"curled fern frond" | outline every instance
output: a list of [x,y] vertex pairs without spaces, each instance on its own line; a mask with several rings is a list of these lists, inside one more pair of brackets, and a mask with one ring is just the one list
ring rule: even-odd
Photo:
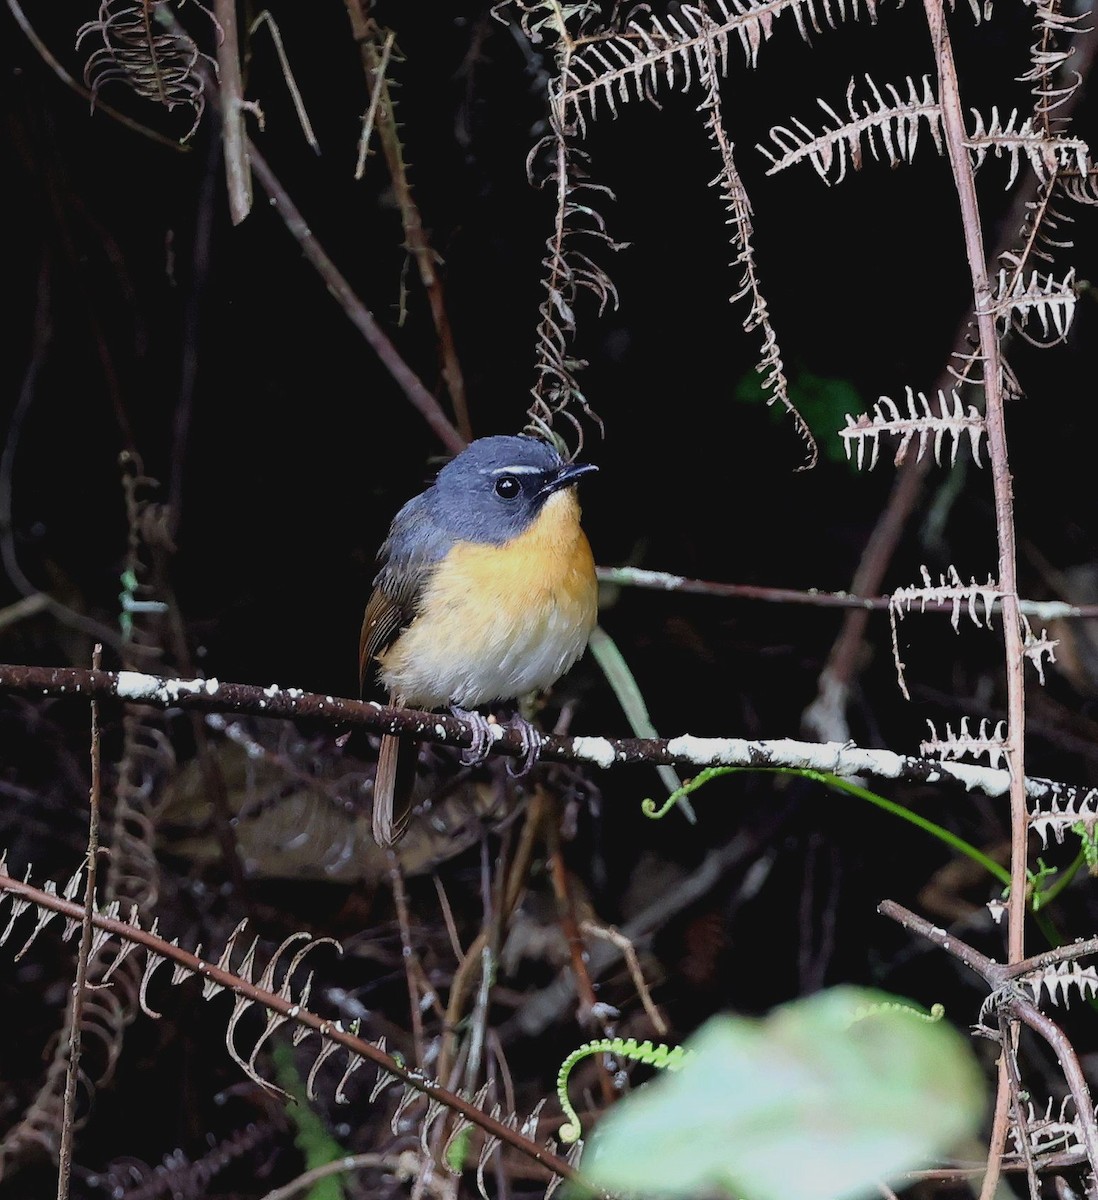
[[911,162],[918,142],[920,122],[924,123],[939,153],[943,150],[941,131],[941,108],[933,93],[929,76],[923,76],[920,86],[908,76],[906,100],[895,86],[886,83],[883,93],[870,76],[864,77],[872,96],[868,99],[855,100],[855,80],[850,80],[846,95],[847,116],[842,116],[821,98],[816,101],[831,123],[818,135],[799,119],[792,120],[795,130],[779,125],[770,129],[773,151],[760,144],[756,147],[771,164],[766,174],[771,175],[807,159],[826,184],[839,183],[845,178],[848,166],[859,169],[864,158],[863,143],[873,160],[888,162],[892,167]]
[[928,1013],[909,1004],[898,1001],[882,1001],[859,1006],[850,1016],[848,1025],[852,1026],[862,1021],[883,1015],[899,1014],[931,1024],[936,1024],[944,1018],[946,1008],[940,1003],[935,1003]]
[[169,27],[171,0],[101,0],[97,17],[81,26],[77,34],[77,48],[88,38],[98,38],[103,44],[91,53],[85,64],[84,77],[94,102],[100,90],[109,83],[122,83],[139,96],[171,110],[179,106],[188,107],[194,112],[193,124],[181,140],[185,141],[192,136],[201,120],[205,104],[204,82],[197,67],[200,60],[214,64],[184,32]]
[[579,1061],[594,1054],[610,1054],[659,1069],[673,1071],[681,1069],[690,1052],[683,1046],[654,1045],[651,1041],[638,1042],[634,1039],[604,1038],[589,1042],[573,1051],[562,1063],[557,1075],[557,1097],[567,1121],[557,1130],[561,1141],[567,1144],[575,1143],[581,1136],[582,1126],[578,1115],[568,1096],[568,1080],[572,1070]]
[[1065,39],[1082,31],[1085,13],[1069,14],[1063,12],[1060,0],[1036,0],[1029,6],[1034,22],[1034,40],[1030,49],[1030,69],[1019,77],[1019,81],[1030,84],[1035,117],[1046,130],[1054,119],[1055,112],[1071,98],[1082,82],[1082,75],[1068,68],[1075,48]]
[[[615,250],[622,247],[609,236],[604,220],[594,206],[596,198],[614,197],[610,189],[590,181],[585,174],[586,154],[570,143],[557,115],[553,120],[554,132],[535,147],[528,159],[528,172],[534,185],[553,189],[557,197],[553,230],[546,242],[546,253],[543,259],[545,298],[539,307],[540,319],[536,334],[534,401],[527,413],[532,426],[545,434],[551,434],[554,418],[561,413],[571,417],[582,442],[582,429],[569,408],[573,406],[599,423],[579,385],[575,376],[587,363],[573,355],[570,346],[576,330],[575,303],[583,290],[595,296],[600,314],[608,306],[617,307],[617,290],[607,274],[577,242],[587,241]],[[537,179],[534,164],[548,147],[550,164],[547,175]]]

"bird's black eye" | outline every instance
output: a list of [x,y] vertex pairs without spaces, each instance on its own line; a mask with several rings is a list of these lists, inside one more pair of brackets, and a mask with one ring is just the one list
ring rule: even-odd
[[522,488],[517,478],[511,474],[502,474],[495,481],[494,490],[499,497],[506,500],[516,499]]

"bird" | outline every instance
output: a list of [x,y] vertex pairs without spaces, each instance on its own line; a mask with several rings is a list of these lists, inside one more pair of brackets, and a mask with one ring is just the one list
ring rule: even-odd
[[[555,447],[536,435],[491,435],[474,440],[440,470],[434,482],[400,508],[377,555],[377,571],[361,628],[359,662],[362,694],[376,681],[396,707],[445,708],[474,724],[474,747],[463,756],[465,762],[483,761],[491,744],[488,722],[476,709],[494,702],[508,702],[550,688],[584,652],[597,616],[597,583],[591,547],[581,526],[576,484],[598,467],[564,459]],[[379,846],[390,847],[406,832],[417,749],[411,740],[382,736],[373,798],[372,833]],[[515,717],[528,751],[524,770],[535,761],[538,739],[529,725]]]

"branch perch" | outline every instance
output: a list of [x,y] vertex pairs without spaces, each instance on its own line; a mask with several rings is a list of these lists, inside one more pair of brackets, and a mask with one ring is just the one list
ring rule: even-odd
[[[457,748],[469,748],[475,739],[472,724],[448,714],[398,708],[274,685],[266,687],[207,679],[176,679],[129,671],[117,672],[0,664],[0,693],[87,700],[109,698],[160,708],[239,713],[285,720],[310,720],[336,728],[354,727],[376,734],[390,734]],[[622,765],[735,766],[756,769],[778,768],[929,783],[953,782],[994,797],[1010,794],[1009,771],[858,747],[851,743],[680,736],[669,738],[621,738],[540,734],[540,756],[546,760],[585,763],[605,769]],[[1033,801],[1081,802],[1097,796],[1094,789],[1038,778],[1025,779],[1026,794]],[[518,758],[526,753],[520,735],[509,727],[494,725],[493,753]]]

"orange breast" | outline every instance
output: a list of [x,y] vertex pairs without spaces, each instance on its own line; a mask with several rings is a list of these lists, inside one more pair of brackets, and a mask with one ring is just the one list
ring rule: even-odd
[[509,699],[549,687],[581,655],[596,618],[597,586],[591,549],[579,523],[579,506],[573,488],[551,496],[529,530],[501,546],[459,542],[439,566],[422,599],[420,614],[380,660],[382,682],[407,703],[430,707],[451,704],[470,708],[497,699]]

